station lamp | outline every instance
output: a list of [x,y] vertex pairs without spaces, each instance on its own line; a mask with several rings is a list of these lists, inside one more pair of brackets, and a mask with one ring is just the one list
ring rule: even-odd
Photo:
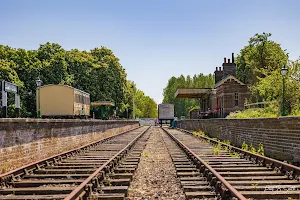
[[286,67],[286,66],[285,64],[281,70],[281,72],[283,79],[282,95],[282,109],[281,114],[282,116],[286,116],[285,103],[285,78],[287,74],[288,70]]
[[40,103],[40,88],[42,84],[42,81],[39,76],[38,79],[36,81],[37,90],[38,94],[38,107],[37,114],[37,118],[41,118]]

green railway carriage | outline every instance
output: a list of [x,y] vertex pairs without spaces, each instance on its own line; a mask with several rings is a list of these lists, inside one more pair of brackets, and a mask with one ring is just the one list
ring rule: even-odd
[[39,107],[38,103],[40,102],[40,106],[41,116],[44,118],[87,118],[90,114],[90,94],[67,85],[46,85],[39,88],[40,95],[38,97],[38,90],[37,93],[37,108]]

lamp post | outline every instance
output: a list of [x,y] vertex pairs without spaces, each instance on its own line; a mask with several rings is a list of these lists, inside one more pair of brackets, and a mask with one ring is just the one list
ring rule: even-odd
[[36,81],[37,90],[38,94],[38,98],[37,101],[38,99],[37,114],[37,118],[41,118],[40,103],[40,88],[42,83],[42,79],[41,81],[39,76],[38,79]]
[[283,81],[282,96],[282,109],[281,114],[282,116],[286,116],[285,103],[285,78],[287,74],[288,69],[287,69],[285,65],[284,65],[282,69],[281,68],[281,73],[283,77]]
[[[134,109],[135,105],[134,100],[134,94],[135,96],[134,92],[135,93],[134,89],[134,85],[132,85],[133,93],[133,119],[135,119],[135,113]],[[133,82],[133,84],[134,84],[134,83]]]

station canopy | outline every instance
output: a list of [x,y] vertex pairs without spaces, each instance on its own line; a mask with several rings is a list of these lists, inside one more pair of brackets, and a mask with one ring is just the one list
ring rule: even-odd
[[202,98],[207,95],[209,94],[213,94],[215,93],[215,89],[209,88],[179,88],[175,93],[175,98]]
[[91,106],[115,106],[114,102],[106,101],[98,101],[94,102],[91,102]]

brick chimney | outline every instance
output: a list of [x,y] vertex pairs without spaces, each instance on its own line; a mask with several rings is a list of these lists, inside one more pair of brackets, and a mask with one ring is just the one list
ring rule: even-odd
[[216,67],[216,70],[214,74],[215,74],[215,84],[221,80],[222,80],[223,76],[223,71],[220,66],[218,71],[218,67]]
[[236,66],[234,62],[234,55],[232,52],[232,61],[231,63],[229,58],[227,64],[225,61],[222,66],[223,66],[223,78],[229,76],[227,75],[232,75],[236,77]]

